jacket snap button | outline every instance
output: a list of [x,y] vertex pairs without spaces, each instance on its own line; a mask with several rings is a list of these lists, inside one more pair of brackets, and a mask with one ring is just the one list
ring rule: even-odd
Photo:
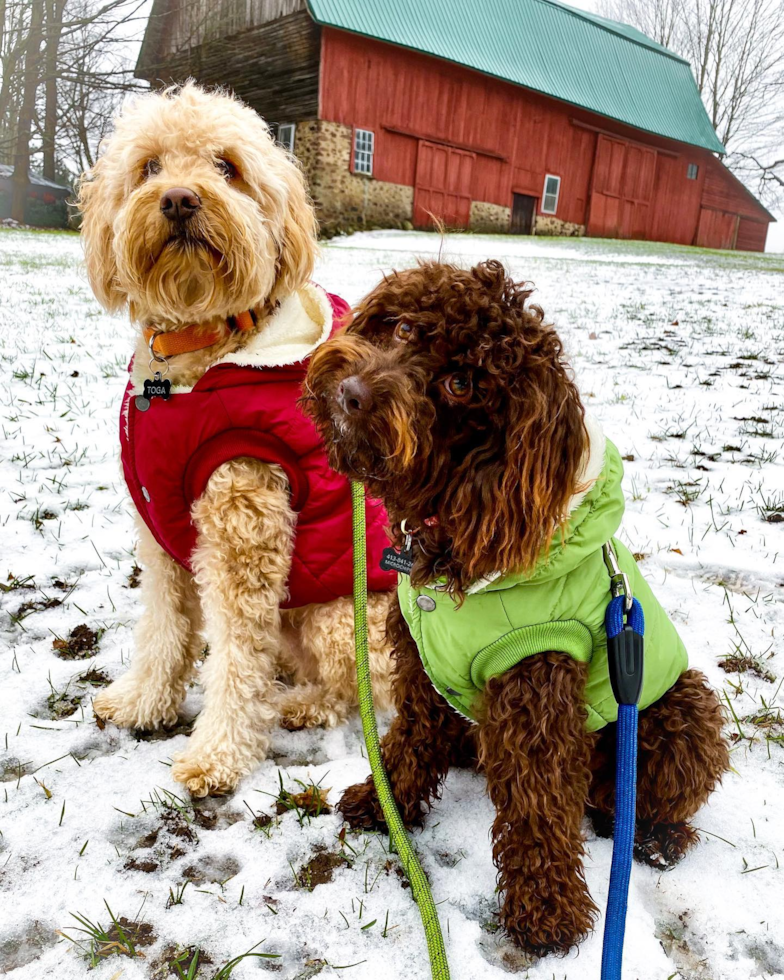
[[151,499],[149,492],[146,487],[142,486],[141,491],[145,501],[149,503]]
[[432,597],[425,595],[419,595],[416,600],[416,604],[422,611],[429,612],[434,611],[436,607],[436,602]]

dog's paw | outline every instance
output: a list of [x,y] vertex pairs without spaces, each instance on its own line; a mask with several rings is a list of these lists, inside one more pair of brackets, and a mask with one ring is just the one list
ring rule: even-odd
[[532,930],[530,924],[521,923],[518,917],[502,917],[505,931],[515,946],[519,948],[533,961],[549,956],[564,956],[585,939],[590,930],[575,928],[573,923],[564,922],[560,927],[553,930]]
[[345,791],[338,804],[337,808],[347,823],[354,829],[365,829],[386,830],[387,826],[377,796],[372,777],[368,777],[365,782],[351,786]]
[[[565,956],[591,933],[598,911],[582,881],[562,881],[560,890],[541,895],[541,888],[525,887],[515,895],[514,887],[506,892],[501,911],[501,923],[512,942],[534,960],[547,956]],[[538,892],[542,900],[537,905],[532,902]],[[547,874],[546,866],[542,874]]]
[[110,685],[93,700],[93,710],[95,715],[103,721],[112,723],[123,728],[149,730],[176,725],[177,720],[179,700],[170,694],[163,696],[152,696],[150,692],[128,680],[127,675]]
[[688,824],[652,824],[647,821],[638,821],[634,850],[634,857],[640,862],[662,871],[670,869],[682,860],[688,850],[699,841],[699,833]]
[[301,702],[293,699],[282,704],[279,724],[282,728],[293,731],[321,726],[327,728],[334,728],[346,721],[348,713],[344,706],[342,710],[337,706],[320,703]]
[[229,794],[234,790],[247,770],[223,756],[196,753],[189,751],[177,757],[172,769],[173,778],[184,784],[193,797],[217,796]]

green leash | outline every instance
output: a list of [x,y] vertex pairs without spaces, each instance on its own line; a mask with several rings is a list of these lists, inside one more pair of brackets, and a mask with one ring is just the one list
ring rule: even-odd
[[373,698],[369,663],[367,613],[367,574],[364,485],[352,481],[354,601],[355,645],[357,668],[358,698],[365,741],[376,790],[393,845],[399,856],[411,886],[414,899],[418,904],[426,936],[433,980],[449,980],[450,974],[437,912],[427,879],[409,839],[397,808],[389,779],[382,762]]

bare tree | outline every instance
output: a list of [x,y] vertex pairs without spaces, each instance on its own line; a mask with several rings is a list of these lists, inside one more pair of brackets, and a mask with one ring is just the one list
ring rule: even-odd
[[93,162],[96,146],[125,91],[142,85],[133,78],[131,56],[147,22],[142,10],[145,0],[0,0],[0,162],[13,162],[14,170],[12,217],[23,222],[31,162],[39,158],[45,177],[53,181],[67,172],[74,174]]
[[720,139],[727,149],[726,162],[750,187],[770,200],[783,199],[778,181],[769,176],[778,172],[778,163],[766,168],[762,162],[783,155],[778,151],[784,144],[784,0],[603,0],[603,10],[609,17],[628,22],[690,61],[700,93],[711,121]]
[[58,60],[65,0],[45,0],[46,8],[45,73],[44,83],[45,89],[45,101],[44,122],[42,136],[43,176],[53,182],[56,178],[56,141],[58,118],[57,96]]
[[23,78],[22,85],[22,94],[14,157],[13,192],[11,211],[11,217],[20,222],[24,222],[25,206],[29,176],[31,130],[34,116],[36,97],[40,80],[40,52],[42,40],[44,0],[32,0],[30,23],[22,63]]

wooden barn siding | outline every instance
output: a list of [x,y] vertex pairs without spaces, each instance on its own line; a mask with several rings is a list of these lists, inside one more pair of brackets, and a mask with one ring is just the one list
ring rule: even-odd
[[223,39],[208,41],[198,47],[183,51],[146,69],[144,76],[154,85],[180,82],[192,76],[203,84],[228,86],[270,122],[287,122],[316,117],[318,113],[320,30],[303,10]]
[[759,221],[741,217],[739,224],[736,244],[736,248],[740,250],[755,251],[764,251],[766,243],[768,228],[768,221]]
[[[414,186],[419,139],[445,142],[477,153],[473,174],[472,199],[510,207],[513,191],[540,197],[546,172],[562,177],[557,219],[582,225],[588,222],[596,142],[602,133],[657,151],[649,206],[636,206],[627,223],[632,232],[651,239],[693,245],[697,230],[706,178],[720,166],[709,151],[676,143],[447,62],[333,29],[323,29],[319,117],[332,121],[374,130],[376,137],[375,175],[379,180]],[[699,165],[698,180],[686,179],[688,163]],[[746,195],[742,213],[749,214],[750,198]],[[632,161],[639,155],[631,148],[628,155]]]
[[189,0],[185,2],[174,1],[170,6],[165,29],[159,33],[159,55],[165,57],[199,46],[208,41],[230,37],[250,28],[260,26],[306,8],[306,0],[203,0]]
[[704,191],[702,203],[704,207],[734,213],[746,217],[762,221],[770,220],[763,208],[752,197],[734,176],[718,161],[713,159],[706,175]]

